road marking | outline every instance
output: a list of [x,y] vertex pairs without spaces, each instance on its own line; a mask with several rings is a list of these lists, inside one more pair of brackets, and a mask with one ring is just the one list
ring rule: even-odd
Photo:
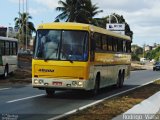
[[5,90],[12,89],[10,88],[4,88],[0,89],[0,91]]
[[38,97],[43,96],[46,94],[38,94],[40,95],[31,96],[23,98],[13,100],[5,102],[7,103],[11,103],[19,101],[25,100]]
[[110,99],[111,98],[125,93],[136,89],[144,86],[154,82],[158,80],[160,80],[160,78],[157,79],[149,82],[136,87],[126,90],[116,94],[114,94],[105,98],[101,99],[86,105],[81,107],[77,109],[72,110],[63,114],[59,115],[49,119],[47,120],[56,120],[64,117],[74,113],[80,110],[82,110],[97,104],[104,101],[105,100]]

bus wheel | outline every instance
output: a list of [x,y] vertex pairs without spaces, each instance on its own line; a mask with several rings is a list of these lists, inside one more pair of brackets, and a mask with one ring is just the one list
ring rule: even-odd
[[6,78],[8,77],[8,68],[9,67],[5,66],[4,73],[3,77]]
[[48,97],[51,97],[55,94],[55,90],[51,89],[46,89],[46,93]]
[[100,74],[98,74],[96,78],[95,85],[94,84],[94,88],[95,89],[91,90],[91,94],[92,96],[96,96],[98,94],[99,88],[100,76]]
[[119,88],[123,87],[124,79],[124,73],[119,72],[118,76],[117,85],[118,89]]
[[121,89],[123,87],[124,79],[124,71],[121,76],[120,87]]

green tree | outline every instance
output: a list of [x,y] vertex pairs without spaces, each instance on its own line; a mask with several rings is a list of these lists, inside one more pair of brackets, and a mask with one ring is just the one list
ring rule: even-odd
[[26,44],[25,39],[26,41],[26,35],[27,37],[27,42],[30,42],[28,41],[31,37],[33,32],[37,31],[36,30],[33,23],[28,20],[33,18],[27,13],[19,13],[19,17],[17,17],[14,19],[15,23],[15,27],[17,27],[19,31],[18,33],[18,37],[17,35],[18,39],[20,36],[20,44],[24,44],[25,45]]
[[139,61],[140,60],[140,56],[142,56],[143,52],[143,48],[137,45],[132,45],[131,48],[132,52],[131,56],[132,54],[132,60],[135,61]]
[[148,51],[145,55],[145,57],[151,60],[152,59],[156,59],[154,60],[159,61],[160,59],[160,46],[155,49],[150,51]]
[[143,48],[137,45],[132,45],[131,48],[133,54],[138,54],[136,55],[140,54],[143,54]]
[[65,20],[68,22],[75,22],[86,23],[90,23],[95,15],[96,15],[101,12],[103,11],[101,10],[97,10],[99,9],[96,5],[96,4],[93,5],[91,1],[92,0],[66,0],[64,1],[60,0],[58,3],[63,7],[57,7],[56,10],[62,12],[62,13],[57,16],[56,19]]

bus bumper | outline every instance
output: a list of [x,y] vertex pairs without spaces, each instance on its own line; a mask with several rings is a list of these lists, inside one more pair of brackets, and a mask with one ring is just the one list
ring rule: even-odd
[[90,90],[92,89],[91,85],[92,87],[92,84],[90,80],[86,80],[72,79],[61,79],[45,78],[32,78],[32,86],[35,88],[44,89],[49,88],[58,89],[56,90],[61,89],[69,89],[67,90],[71,89],[72,91],[72,89],[83,90]]

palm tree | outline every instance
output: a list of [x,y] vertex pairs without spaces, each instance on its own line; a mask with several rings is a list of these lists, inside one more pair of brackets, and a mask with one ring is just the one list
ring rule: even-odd
[[62,5],[62,7],[57,7],[56,9],[57,11],[61,11],[62,13],[57,16],[56,19],[65,20],[68,22],[77,22],[86,23],[90,23],[95,15],[101,12],[102,12],[102,10],[98,11],[97,9],[99,8],[97,6],[92,4],[91,0],[66,0],[65,2],[61,0],[58,3]]
[[25,39],[26,41],[26,35],[27,37],[27,42],[29,42],[28,39],[31,38],[33,32],[37,31],[36,30],[33,23],[28,20],[33,18],[27,13],[19,13],[19,17],[17,17],[14,19],[15,23],[15,28],[16,26],[19,30],[19,34],[18,35],[20,39],[20,43],[25,45],[26,44]]

